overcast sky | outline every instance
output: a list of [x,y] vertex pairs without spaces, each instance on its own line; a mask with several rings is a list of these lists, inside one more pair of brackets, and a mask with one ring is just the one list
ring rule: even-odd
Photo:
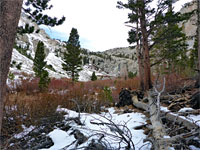
[[[77,28],[80,37],[81,47],[86,48],[92,51],[102,51],[113,48],[120,47],[124,47],[129,46],[127,41],[129,28],[124,25],[124,22],[127,21],[127,17],[128,11],[115,8],[118,0],[50,0],[54,7],[47,14],[51,16],[61,17],[64,15],[66,19],[65,23],[59,26],[52,28],[45,28],[46,32],[52,37],[57,39],[61,39],[67,42],[72,27]],[[179,10],[184,3],[192,1],[190,0],[180,0],[176,5],[176,10]],[[126,2],[128,0],[121,0],[122,2]]]

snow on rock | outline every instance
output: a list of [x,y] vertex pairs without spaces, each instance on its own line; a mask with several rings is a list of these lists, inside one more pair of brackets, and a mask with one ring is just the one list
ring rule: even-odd
[[193,108],[182,108],[177,112],[190,112],[194,110]]
[[25,56],[21,54],[15,49],[13,49],[12,60],[13,61],[15,61],[19,63],[20,62],[22,62],[22,65],[21,70],[17,70],[16,68],[10,68],[10,71],[13,72],[17,72],[19,73],[23,71],[24,72],[28,74],[34,74],[34,71],[32,69],[33,65],[33,61]]
[[189,146],[190,150],[200,150],[200,149],[192,145]]
[[91,64],[87,65],[85,65],[83,66],[83,70],[79,72],[79,81],[90,81],[91,79],[92,73],[95,72],[96,76],[103,76],[101,77],[106,76],[114,77],[114,75],[110,75],[104,72],[95,70],[96,69],[93,69]]
[[169,112],[171,111],[166,107],[161,106],[160,108],[162,110],[160,111]]
[[22,129],[23,127],[24,131],[18,134],[14,135],[15,138],[19,139],[23,137],[29,133],[36,128],[33,126],[31,126],[28,128],[23,125],[22,124]]
[[194,123],[199,126],[200,126],[200,114],[198,115],[189,115],[186,117],[182,116],[183,118],[189,121]]
[[[22,62],[22,65],[20,70],[18,70],[15,68],[10,68],[10,70],[11,72],[17,74],[15,73],[19,74],[23,72],[29,75],[33,75],[35,74],[33,70],[33,60],[32,60],[21,54],[15,49],[13,49],[12,60],[12,61],[16,61],[17,63]],[[49,54],[46,59],[47,63],[47,64],[51,64],[56,71],[56,72],[53,71],[49,69],[47,69],[49,73],[50,78],[51,77],[58,78],[68,77],[64,71],[62,69],[62,60],[54,55],[53,53],[49,53]]]
[[[167,107],[165,107],[161,106],[161,110],[165,112],[168,112],[174,115],[177,115],[178,117],[178,115],[182,118],[196,124],[196,125],[200,126],[200,114],[198,115],[189,115],[185,117],[186,116],[181,116],[177,113],[173,112],[173,113],[169,111]],[[183,108],[179,110],[179,114],[181,111],[181,113],[185,112],[189,112],[195,110],[191,108]]]
[[[67,145],[73,142],[75,139],[73,136],[71,136],[66,132],[59,129],[57,129],[53,130],[53,131],[49,133],[49,137],[51,138],[54,143],[54,145],[49,149],[52,150],[58,150],[63,148]],[[44,150],[46,149],[42,149],[40,150]]]
[[55,56],[55,54],[53,53],[49,53],[45,60],[45,62],[46,60],[48,65],[52,65],[52,66],[56,71],[56,72],[49,70],[48,70],[50,74],[51,77],[58,78],[69,78],[69,77],[66,73],[62,68],[62,63],[64,63],[61,59],[60,57]]
[[[68,124],[73,127],[71,127],[67,132],[59,129],[54,129],[50,134],[49,132],[49,137],[53,139],[54,144],[53,146],[49,148],[49,150],[60,149],[62,148],[73,149],[75,148],[75,139],[73,134],[69,134],[76,130],[78,130],[85,135],[89,139],[85,142],[76,148],[85,147],[90,143],[92,139],[98,140],[100,135],[100,134],[104,134],[105,138],[104,137],[104,142],[108,142],[109,141],[111,147],[116,148],[119,146],[120,139],[117,138],[118,133],[114,132],[114,127],[113,129],[111,125],[100,125],[94,124],[91,122],[102,123],[106,123],[111,124],[110,120],[116,124],[121,130],[125,130],[123,125],[126,125],[130,131],[130,132],[132,136],[132,141],[134,142],[136,150],[140,149],[141,147],[141,150],[150,150],[151,145],[146,143],[144,143],[148,145],[142,146],[144,145],[143,141],[146,137],[145,133],[144,135],[144,130],[135,130],[134,127],[141,125],[146,124],[146,119],[144,115],[136,112],[123,114],[116,114],[114,108],[110,108],[109,107],[108,112],[104,112],[100,114],[96,114],[80,113],[81,122],[85,125],[82,126],[78,125],[74,122],[73,121],[69,122],[65,122]],[[66,119],[72,117],[78,117],[78,113],[77,112],[62,108],[58,108],[57,112],[58,111],[63,111],[67,113],[66,118]],[[121,143],[122,148],[126,144],[122,143]]]
[[[12,73],[19,74],[23,72],[29,75],[34,76],[33,65],[33,60],[30,59],[20,53],[15,49],[13,49],[12,60],[12,61],[16,61],[18,63],[22,63],[21,69],[19,70],[14,67],[15,68],[10,68],[10,70]],[[47,69],[48,73],[49,71],[49,76],[55,78],[70,78],[70,77],[62,68],[62,63],[64,63],[63,61],[60,57],[54,56],[56,55],[52,52],[50,52],[47,56],[45,60],[46,62],[47,60],[47,65],[52,65],[52,67],[56,70],[54,71]],[[96,75],[101,76],[107,76],[109,75],[104,72],[99,72],[95,70],[90,67],[88,66],[90,65],[86,65],[82,67],[84,68],[83,69],[79,74],[79,81],[89,81],[91,80],[91,76],[93,72],[94,71],[95,71]]]
[[[26,49],[26,53],[31,55],[32,58],[34,58],[37,45],[38,41],[42,41],[44,43],[45,47],[46,60],[48,65],[52,65],[52,66],[55,70],[55,71],[48,69],[46,70],[49,72],[49,76],[55,78],[70,78],[69,74],[67,74],[67,72],[62,69],[62,64],[63,62],[61,58],[56,56],[55,53],[58,49],[61,53],[62,52],[66,51],[66,48],[62,46],[64,46],[64,42],[61,42],[57,40],[51,39],[47,33],[39,26],[35,23],[29,20],[27,16],[23,13],[22,12],[21,17],[19,22],[19,26],[25,26],[25,24],[29,24],[30,26],[34,26],[35,30],[40,29],[39,33],[34,32],[30,34],[24,34],[22,35],[18,34],[16,40],[16,45],[19,47],[24,48]],[[34,75],[34,73],[32,69],[33,65],[33,61],[25,56],[21,55],[15,48],[13,52],[12,60],[15,60],[17,63],[22,62],[23,64],[21,70],[17,70],[16,68],[11,68],[11,72],[17,72],[19,73],[24,72],[28,74]],[[79,73],[79,81],[90,81],[93,71],[95,71],[96,75],[99,76],[109,76],[108,74],[102,71],[98,71],[93,68],[92,69],[92,65],[85,65],[87,66],[83,66],[83,70]]]

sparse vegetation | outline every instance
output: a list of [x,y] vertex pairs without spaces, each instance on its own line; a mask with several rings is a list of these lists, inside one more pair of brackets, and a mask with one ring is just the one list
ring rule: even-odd
[[[114,149],[111,144],[118,145],[118,149],[135,149],[134,135],[131,134],[136,128],[145,132],[147,138],[142,142],[144,144],[140,149],[145,146],[145,140],[151,143],[149,148],[157,150],[166,148],[164,144],[175,149],[189,149],[190,144],[199,147],[199,128],[198,121],[190,120],[189,115],[199,115],[199,105],[200,91],[199,93],[200,78],[195,79],[196,70],[200,73],[198,60],[200,52],[199,41],[196,40],[193,49],[187,49],[187,37],[182,32],[182,28],[176,24],[185,19],[172,11],[172,0],[160,1],[156,13],[153,8],[145,7],[154,1],[137,0],[135,1],[130,1],[126,4],[122,2],[118,2],[118,7],[130,9],[129,18],[129,23],[137,24],[130,31],[128,40],[132,45],[134,42],[136,51],[132,53],[118,51],[115,55],[113,51],[103,53],[97,52],[89,52],[88,50],[80,48],[79,36],[76,29],[72,28],[69,39],[64,45],[67,51],[63,54],[60,49],[56,49],[54,52],[57,57],[63,56],[64,63],[60,59],[58,63],[48,64],[45,60],[44,43],[41,41],[38,42],[34,60],[28,52],[29,45],[22,45],[16,44],[15,47],[21,54],[33,60],[33,69],[35,75],[22,72],[26,65],[22,65],[23,61],[14,60],[8,63],[12,67],[10,72],[3,79],[8,81],[6,90],[2,88],[3,95],[1,103],[4,113],[0,114],[3,119],[2,133],[0,135],[1,140],[0,145],[0,150],[2,145],[4,149],[38,149],[49,148],[55,144],[51,135],[55,130],[60,130],[62,133],[70,131],[66,134],[76,139],[70,144],[62,149],[68,149],[72,144],[75,149],[81,149],[81,143],[88,142],[84,149],[92,149],[97,146],[102,147],[98,149]],[[56,65],[62,63],[63,68],[71,77],[71,79],[65,78],[58,79],[49,77],[49,69],[54,71],[53,76],[58,72],[63,75],[61,68],[56,69]],[[128,124],[133,124],[134,112],[140,112],[147,117],[143,117],[137,114],[143,120],[139,122],[139,126],[128,128]],[[88,131],[95,130],[98,139],[92,139],[94,135],[90,134],[85,135],[84,131],[78,130],[87,128],[87,124],[92,124],[95,126],[100,126],[99,131],[88,126]],[[86,76],[88,81],[84,82],[78,81],[81,65],[89,64],[83,67],[89,72]],[[97,77],[95,73],[100,72],[101,69],[107,71],[108,66],[121,75],[117,78],[109,72]],[[20,27],[18,31],[21,34],[34,32],[34,27],[25,24],[25,28]],[[52,21],[50,17],[47,25],[61,24],[64,20],[64,18],[57,22],[55,17]],[[129,65],[138,59],[138,70]],[[120,116],[123,123],[116,124],[115,120],[120,121],[114,116]],[[40,15],[35,11],[35,18],[39,16],[47,22],[46,17]],[[178,111],[189,106],[189,111]],[[103,131],[102,126],[106,126],[108,130]],[[40,0],[32,6],[40,5]],[[116,141],[110,144],[111,137]],[[97,116],[101,116],[104,120],[100,120]],[[165,135],[172,137],[173,138],[165,138]],[[28,40],[35,40],[32,36]],[[55,57],[51,55],[47,60]],[[168,110],[161,109],[161,105]],[[45,8],[47,3],[42,2]],[[92,71],[92,76],[88,75]],[[81,117],[86,115],[86,119]],[[81,74],[85,74],[85,70]],[[120,63],[115,61],[120,60]],[[110,139],[105,136],[110,136]],[[198,0],[199,8],[200,4]]]
[[33,58],[30,53],[27,52],[30,51],[29,46],[29,44],[28,44],[24,47],[20,45],[15,44],[14,47],[18,52],[30,59],[33,60]]
[[135,76],[136,78],[137,72],[136,73],[130,72],[128,72],[128,78],[133,79]]

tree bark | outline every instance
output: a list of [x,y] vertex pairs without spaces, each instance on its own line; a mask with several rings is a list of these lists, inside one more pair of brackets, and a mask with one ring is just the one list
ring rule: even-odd
[[[139,20],[137,20],[136,27],[136,36],[138,37],[135,37],[139,40],[137,40],[137,45],[136,49],[138,60],[138,68],[140,80],[140,86],[141,90],[144,90],[144,73],[143,58],[143,53],[141,47],[141,39],[139,39],[139,24]],[[137,14],[139,13],[137,10]]]
[[0,3],[0,136],[1,134],[2,125],[3,113],[3,106],[6,96],[6,85],[7,77],[9,70],[12,53],[13,48],[16,34],[19,20],[22,6],[23,0],[1,0]]
[[[140,11],[139,9],[141,15],[140,20],[142,36],[143,53],[144,55],[143,63],[144,67],[144,90],[146,91],[150,89],[151,87],[152,89],[151,81],[151,77],[150,64],[149,51],[148,36],[146,22],[145,9],[144,7],[140,7]],[[145,6],[145,1],[143,0],[141,0],[144,6]]]
[[143,60],[143,54],[140,47],[137,46],[138,60],[138,65],[139,69],[138,67],[139,71],[140,82],[140,86],[141,90],[144,90],[144,67],[143,63],[144,65]]
[[200,74],[200,1],[198,0],[197,1],[197,3],[198,7],[197,5],[197,10],[198,16],[197,14],[198,19],[197,17],[198,22],[197,24],[197,28],[198,32],[197,30],[198,34],[198,69]]
[[195,85],[195,87],[200,88],[200,1],[198,0],[197,1],[197,36],[198,40],[197,38],[198,44],[198,72],[197,79]]

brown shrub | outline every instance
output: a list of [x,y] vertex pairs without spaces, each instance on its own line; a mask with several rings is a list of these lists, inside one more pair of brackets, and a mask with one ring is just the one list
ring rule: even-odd
[[37,78],[30,78],[26,79],[22,79],[21,81],[21,84],[18,84],[16,87],[16,91],[19,92],[26,92],[27,94],[31,94],[39,91],[39,87],[38,85],[39,79]]
[[66,78],[65,80],[65,78],[61,79],[57,79],[53,78],[52,80],[51,78],[51,81],[49,85],[49,90],[63,90],[67,89],[73,85],[71,84],[73,84],[71,80]]
[[[27,126],[32,125],[39,125],[41,118],[50,117],[54,115],[58,106],[78,111],[77,102],[82,112],[95,112],[97,113],[101,111],[101,106],[112,106],[114,102],[118,102],[118,95],[121,89],[121,88],[125,88],[129,87],[133,89],[138,87],[138,80],[137,78],[125,80],[124,79],[106,80],[101,80],[85,82],[80,82],[72,83],[71,80],[65,79],[52,79],[49,88],[49,92],[39,93],[38,83],[38,79],[30,79],[22,80],[22,84],[17,87],[17,93],[10,93],[8,99],[5,104],[5,110],[4,131],[2,132],[9,134],[13,133],[17,133],[21,131],[21,125],[23,124]],[[111,95],[112,97],[112,101],[105,100],[104,87],[109,87],[112,91]],[[63,90],[66,92],[58,92]],[[76,102],[72,101],[70,100],[75,100]]]

